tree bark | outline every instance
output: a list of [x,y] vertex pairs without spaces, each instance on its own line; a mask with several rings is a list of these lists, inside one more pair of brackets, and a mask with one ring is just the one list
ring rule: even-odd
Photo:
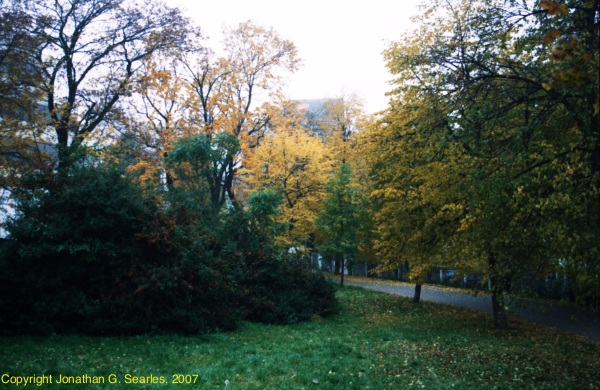
[[413,300],[414,303],[419,303],[421,294],[422,285],[420,283],[415,285],[415,290]]
[[495,286],[492,291],[492,304],[494,323],[494,328],[497,329],[504,330],[508,329],[508,323],[505,309],[504,308],[504,299],[503,292],[501,291]]
[[494,328],[504,330],[508,329],[508,324],[507,317],[504,305],[504,290],[507,285],[506,278],[501,275],[501,272],[498,268],[496,256],[493,254],[488,254],[488,263],[490,271],[490,279],[492,290],[492,304],[494,323]]
[[340,273],[340,260],[336,258],[334,258],[334,264],[335,262],[334,269],[334,275],[339,275]]
[[341,287],[345,286],[344,285],[344,259],[342,256],[341,261]]

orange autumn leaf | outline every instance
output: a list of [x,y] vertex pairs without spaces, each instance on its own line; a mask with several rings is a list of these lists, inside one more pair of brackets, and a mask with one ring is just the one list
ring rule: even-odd
[[556,29],[552,29],[543,39],[545,43],[551,43],[555,41],[560,35],[560,31]]
[[566,5],[564,4],[559,4],[557,1],[553,0],[552,1],[546,0],[542,0],[540,3],[540,7],[547,11],[549,15],[555,15],[559,14],[565,17],[568,13],[568,9]]

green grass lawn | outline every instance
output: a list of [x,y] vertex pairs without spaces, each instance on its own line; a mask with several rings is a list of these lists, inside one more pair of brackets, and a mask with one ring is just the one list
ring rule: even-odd
[[[600,389],[600,346],[587,340],[529,323],[513,322],[513,330],[506,332],[493,331],[491,316],[466,310],[424,302],[414,306],[410,299],[345,286],[337,294],[340,301],[340,311],[331,317],[291,326],[270,326],[246,323],[237,332],[199,336],[148,336],[113,338],[70,336],[0,338],[0,373],[4,382],[33,375],[40,381],[43,375],[52,375],[53,384],[44,383],[40,388],[30,383],[30,388],[59,389],[157,389],[399,389],[409,388],[506,389]],[[62,385],[55,383],[60,375],[64,377],[104,380],[104,384]],[[135,380],[163,380],[169,384],[134,384]],[[0,384],[0,388],[18,388],[14,385]],[[121,381],[112,385],[109,381]],[[178,380],[185,384],[174,384]]]

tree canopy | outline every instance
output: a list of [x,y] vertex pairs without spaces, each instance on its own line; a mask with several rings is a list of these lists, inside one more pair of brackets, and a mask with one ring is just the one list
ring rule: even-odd
[[477,270],[485,274],[493,286],[496,327],[506,327],[503,296],[512,283],[528,275],[541,277],[560,269],[587,286],[585,290],[598,292],[597,280],[598,254],[597,239],[600,219],[597,196],[600,173],[596,162],[598,150],[598,116],[594,105],[598,95],[598,2],[554,2],[472,1],[440,1],[428,6],[419,20],[420,29],[391,45],[385,54],[390,71],[396,76],[390,106],[372,135],[376,188],[373,194],[379,199],[379,228],[383,234],[379,247],[384,259],[383,270],[405,259],[412,261],[418,270],[451,264],[464,271]]
[[[388,272],[409,263],[408,278],[419,286],[434,268],[454,268],[459,276],[477,273],[491,286],[495,327],[508,327],[505,309],[508,293],[527,286],[527,281],[558,273],[569,283],[572,298],[584,305],[600,308],[600,0],[435,0],[423,3],[415,30],[390,43],[383,54],[392,77],[388,108],[372,118],[365,116],[356,92],[321,101],[318,110],[285,97],[284,76],[296,71],[301,64],[296,46],[271,28],[249,21],[225,28],[222,51],[205,46],[202,33],[181,11],[154,0],[44,0],[28,2],[5,0],[0,8],[0,165],[2,195],[15,213],[4,224],[13,242],[0,258],[12,277],[6,292],[22,283],[33,291],[20,300],[27,308],[42,293],[69,306],[64,317],[44,303],[22,313],[26,320],[42,314],[59,322],[81,317],[100,330],[124,306],[131,329],[179,328],[163,316],[150,325],[130,305],[144,306],[167,288],[170,298],[158,302],[183,321],[191,305],[197,317],[184,331],[234,327],[237,318],[290,323],[332,308],[333,303],[315,296],[331,297],[334,292],[299,260],[308,250],[336,259],[336,273],[344,272],[343,262],[363,258],[377,265],[376,272]],[[69,286],[64,294],[46,277],[36,285],[26,273],[28,267],[43,276],[48,263],[57,269],[52,275]],[[83,275],[99,281],[98,291],[74,280]],[[222,292],[227,311],[210,301]]]

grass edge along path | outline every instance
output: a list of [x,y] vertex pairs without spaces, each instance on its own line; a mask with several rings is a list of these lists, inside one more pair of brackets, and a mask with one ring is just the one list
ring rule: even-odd
[[[524,298],[515,296],[510,305],[509,313],[510,321],[516,318],[537,323],[571,333],[581,335],[600,343],[600,313],[578,308],[574,304],[567,302],[547,300],[531,297]],[[443,285],[427,284],[422,287],[421,300],[462,307],[474,310],[490,313],[492,312],[491,296],[487,291],[453,287]],[[414,284],[404,282],[381,279],[349,276],[345,284],[412,298],[414,294]]]
[[[54,382],[38,387],[45,389],[223,389],[402,389],[406,388],[515,389],[600,389],[600,344],[535,324],[514,320],[512,330],[505,332],[492,330],[490,314],[426,302],[414,306],[410,299],[353,287],[345,287],[337,292],[340,303],[339,313],[327,318],[289,326],[274,326],[246,323],[236,332],[197,336],[164,335],[111,338],[97,338],[77,336],[23,337],[0,337],[0,373],[3,381],[26,376],[52,375]],[[70,378],[104,378],[104,384],[55,384],[59,376]],[[139,383],[164,380],[163,384]],[[116,378],[120,383],[108,383],[109,378]],[[0,388],[19,388],[5,383]]]

